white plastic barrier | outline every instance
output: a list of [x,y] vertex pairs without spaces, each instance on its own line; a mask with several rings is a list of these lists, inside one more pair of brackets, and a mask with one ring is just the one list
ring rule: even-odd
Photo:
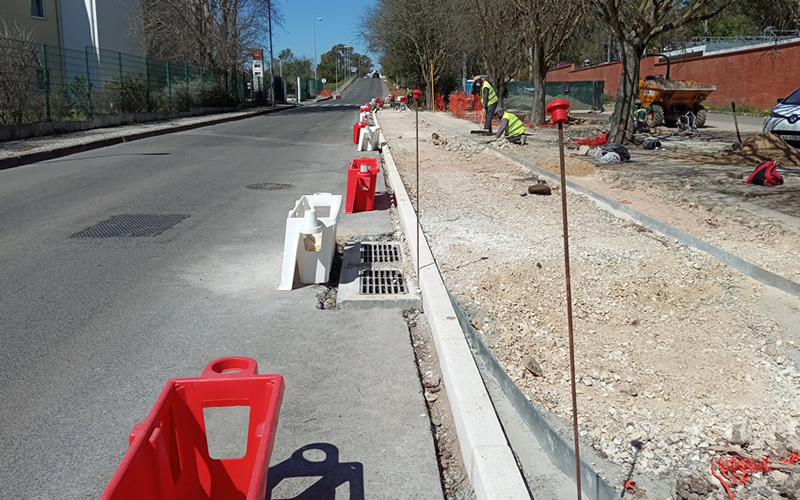
[[324,283],[328,281],[334,253],[336,248],[336,235],[337,227],[343,211],[342,196],[328,193],[316,193],[312,195],[303,195],[288,214],[286,226],[282,272],[279,290],[292,290],[296,277],[301,284],[311,284]]
[[377,126],[368,126],[362,128],[360,132],[357,151],[372,151],[377,149],[381,128]]

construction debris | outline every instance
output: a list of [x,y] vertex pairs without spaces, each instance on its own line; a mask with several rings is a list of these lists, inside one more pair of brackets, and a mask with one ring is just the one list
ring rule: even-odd
[[716,159],[737,164],[741,164],[754,166],[766,161],[774,161],[784,167],[800,167],[800,150],[791,146],[775,135],[770,133],[762,133],[744,141],[740,149],[729,148],[712,156]]

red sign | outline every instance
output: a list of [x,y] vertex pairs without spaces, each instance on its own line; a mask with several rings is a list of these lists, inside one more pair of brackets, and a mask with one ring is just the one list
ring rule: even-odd
[[257,49],[253,51],[253,59],[259,60],[263,60],[263,49]]

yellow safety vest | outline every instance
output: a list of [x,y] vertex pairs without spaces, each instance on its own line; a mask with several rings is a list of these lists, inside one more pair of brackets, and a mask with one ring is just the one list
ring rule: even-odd
[[[482,105],[487,106],[494,104],[498,102],[498,98],[493,88],[489,82],[484,80],[479,96],[481,101]],[[483,91],[484,87],[488,89],[488,104],[484,103],[484,95]]]
[[502,118],[508,120],[508,124],[505,130],[505,135],[512,137],[523,135],[525,130],[524,123],[517,116],[512,113],[504,112]]

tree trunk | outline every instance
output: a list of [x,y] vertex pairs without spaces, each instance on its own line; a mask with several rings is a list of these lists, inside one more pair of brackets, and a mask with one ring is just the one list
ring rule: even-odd
[[622,74],[617,93],[617,100],[613,116],[613,122],[608,139],[608,143],[624,143],[633,138],[633,114],[635,110],[635,100],[638,95],[638,86],[641,58],[644,52],[644,45],[638,41],[627,41],[623,41],[622,67]]
[[532,59],[534,92],[531,115],[531,124],[539,126],[545,124],[546,119],[545,115],[546,101],[546,83],[547,67],[544,60],[544,48],[540,46],[533,48],[533,61]]

